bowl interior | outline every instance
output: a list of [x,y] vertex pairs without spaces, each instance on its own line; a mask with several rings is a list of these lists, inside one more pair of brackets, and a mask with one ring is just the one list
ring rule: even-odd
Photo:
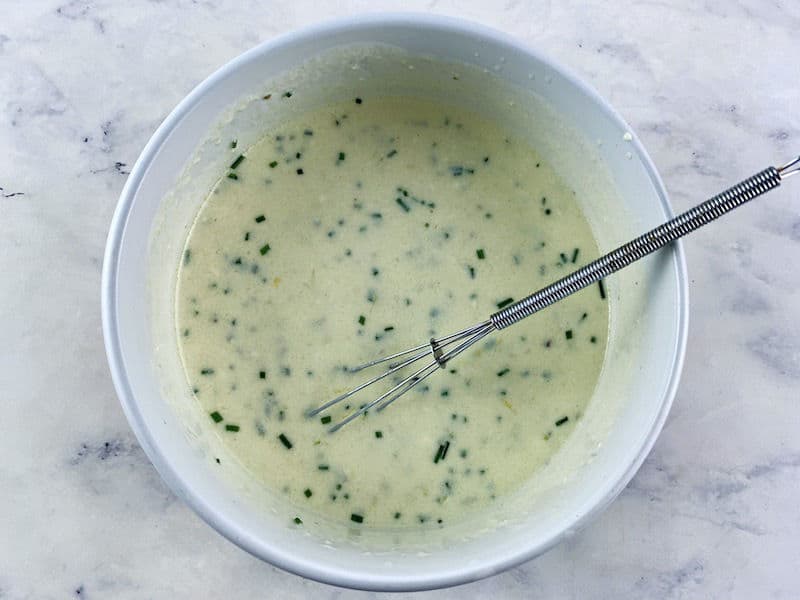
[[[250,482],[235,466],[222,475],[209,458],[225,452],[192,405],[178,356],[173,317],[175,274],[185,236],[202,200],[231,157],[222,148],[234,136],[242,149],[256,142],[265,128],[288,115],[361,93],[421,96],[450,102],[492,117],[531,142],[575,190],[604,253],[669,216],[666,194],[644,150],[622,120],[597,95],[555,64],[497,33],[460,21],[401,15],[352,19],[292,34],[252,50],[221,69],[190,94],[158,129],[131,173],[112,225],[104,269],[104,330],[112,372],[125,412],[146,452],[169,485],[217,530],[250,552],[288,570],[331,583],[371,589],[408,590],[455,584],[489,575],[538,554],[581,525],[616,496],[641,463],[662,426],[676,387],[684,349],[686,322],[686,279],[678,245],[626,270],[607,281],[611,313],[609,341],[603,370],[591,404],[575,433],[539,476],[499,505],[464,522],[435,532],[390,535],[323,524],[313,531],[291,525],[291,508]],[[265,93],[302,89],[289,109],[262,101]]]

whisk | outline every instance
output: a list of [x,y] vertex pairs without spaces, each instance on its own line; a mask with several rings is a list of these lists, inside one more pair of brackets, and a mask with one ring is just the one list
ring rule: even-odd
[[348,370],[353,373],[388,362],[388,369],[307,413],[312,417],[377,383],[410,367],[429,356],[432,360],[409,374],[384,393],[365,404],[328,429],[333,433],[373,408],[380,412],[450,361],[493,332],[504,329],[595,282],[601,282],[604,278],[718,218],[737,207],[779,186],[784,179],[800,171],[800,156],[780,167],[768,167],[717,195],[551,284],[489,316],[487,320],[447,336],[432,339],[427,343],[371,361]]

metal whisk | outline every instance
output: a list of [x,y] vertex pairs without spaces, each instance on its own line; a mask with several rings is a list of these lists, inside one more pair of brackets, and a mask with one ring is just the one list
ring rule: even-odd
[[596,282],[703,226],[741,205],[779,186],[784,179],[800,171],[800,156],[780,167],[769,167],[652,230],[534,293],[491,315],[487,320],[466,329],[395,354],[374,360],[349,370],[357,372],[373,366],[392,361],[388,370],[368,380],[349,391],[308,412],[308,416],[312,417],[384,379],[429,356],[432,361],[408,375],[390,389],[329,428],[331,434],[373,408],[381,411],[454,358],[494,331],[504,329],[587,286]]

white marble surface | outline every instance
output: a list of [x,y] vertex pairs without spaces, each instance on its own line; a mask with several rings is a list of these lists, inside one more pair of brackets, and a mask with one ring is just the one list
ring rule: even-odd
[[[287,30],[331,16],[401,6],[384,1],[286,2],[164,0],[160,2],[4,1],[0,5],[0,507],[0,598],[198,598],[202,597],[357,598],[372,596],[313,583],[262,564],[216,534],[175,498],[150,465],[126,423],[110,381],[102,344],[99,303],[101,261],[107,226],[128,170],[157,124],[188,91],[215,68],[255,44]],[[800,179],[692,237],[686,245],[691,281],[691,328],[686,367],[674,409],[650,457],[623,495],[586,530],[542,557],[496,577],[456,589],[429,593],[431,597],[676,598],[798,598],[800,585]],[[799,152],[800,4],[793,0],[707,1],[639,2],[634,9],[601,0],[548,2],[511,0],[496,8],[488,2],[412,2],[401,7],[473,18],[518,36],[572,67],[614,104],[640,134],[664,178],[678,210],[761,168]]]

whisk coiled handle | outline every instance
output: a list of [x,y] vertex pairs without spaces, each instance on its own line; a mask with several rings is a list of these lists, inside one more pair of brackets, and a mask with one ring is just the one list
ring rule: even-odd
[[496,329],[503,329],[631,264],[649,254],[705,225],[730,211],[780,185],[782,168],[769,167],[758,173],[652,230],[618,248],[550,285],[491,315],[490,320]]

